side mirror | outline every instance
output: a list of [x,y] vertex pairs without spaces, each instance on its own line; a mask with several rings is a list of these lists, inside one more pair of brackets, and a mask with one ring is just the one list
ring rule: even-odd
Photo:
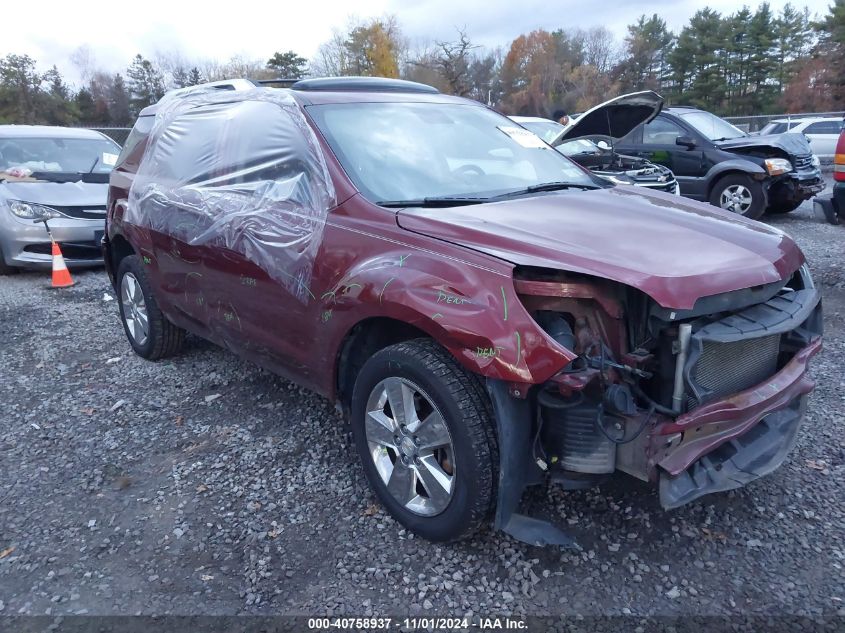
[[696,144],[694,140],[688,136],[677,136],[675,142],[676,145],[685,147],[689,150],[695,148]]

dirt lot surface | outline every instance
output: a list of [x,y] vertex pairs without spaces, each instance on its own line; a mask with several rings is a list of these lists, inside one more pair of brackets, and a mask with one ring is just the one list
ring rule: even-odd
[[707,497],[674,512],[661,511],[654,488],[622,476],[600,489],[580,492],[538,491],[531,503],[552,513],[580,543],[582,551],[528,547],[490,530],[461,545],[439,546],[413,538],[374,504],[342,420],[328,402],[192,336],[180,357],[154,364],[133,356],[119,322],[113,292],[103,270],[75,274],[80,284],[66,291],[47,291],[45,274],[27,273],[0,280],[0,616],[23,614],[415,614],[764,614],[845,615],[845,416],[845,228],[820,223],[807,205],[791,215],[770,220],[801,244],[824,295],[826,336],[824,353],[812,364],[817,386],[795,450],[780,471],[739,491]]

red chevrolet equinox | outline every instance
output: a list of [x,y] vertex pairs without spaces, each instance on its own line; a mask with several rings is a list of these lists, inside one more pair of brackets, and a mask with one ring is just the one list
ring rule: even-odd
[[525,487],[549,483],[571,489],[598,485],[618,470],[655,485],[665,509],[747,484],[779,467],[794,444],[812,385],[807,363],[821,349],[821,302],[799,248],[782,231],[667,193],[611,184],[574,164],[530,132],[485,106],[416,83],[372,78],[305,79],[285,89],[238,83],[177,91],[141,114],[111,176],[104,252],[129,344],[142,357],[153,361],[179,352],[186,331],[199,335],[333,400],[347,416],[366,477],[381,502],[400,523],[428,540],[464,538],[493,516],[495,526],[528,543],[568,544],[568,537],[553,522],[519,512]]

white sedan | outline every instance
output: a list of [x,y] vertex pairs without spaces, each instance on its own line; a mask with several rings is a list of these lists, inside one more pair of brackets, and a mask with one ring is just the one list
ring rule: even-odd
[[832,160],[843,123],[843,119],[839,117],[809,117],[805,118],[786,119],[786,118],[772,120],[760,131],[760,135],[777,134],[791,132],[803,133],[808,139],[814,154],[821,159]]

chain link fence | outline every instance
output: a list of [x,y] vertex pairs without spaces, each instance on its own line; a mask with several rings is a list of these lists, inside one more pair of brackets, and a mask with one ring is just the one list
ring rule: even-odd
[[107,127],[81,126],[88,129],[101,132],[112,139],[122,147],[129,135],[131,128],[127,127]]
[[742,130],[749,133],[758,132],[770,122],[774,120],[788,120],[792,121],[812,117],[835,117],[841,119],[845,116],[845,111],[836,111],[832,112],[803,113],[789,114],[779,114],[729,117],[723,118]]

